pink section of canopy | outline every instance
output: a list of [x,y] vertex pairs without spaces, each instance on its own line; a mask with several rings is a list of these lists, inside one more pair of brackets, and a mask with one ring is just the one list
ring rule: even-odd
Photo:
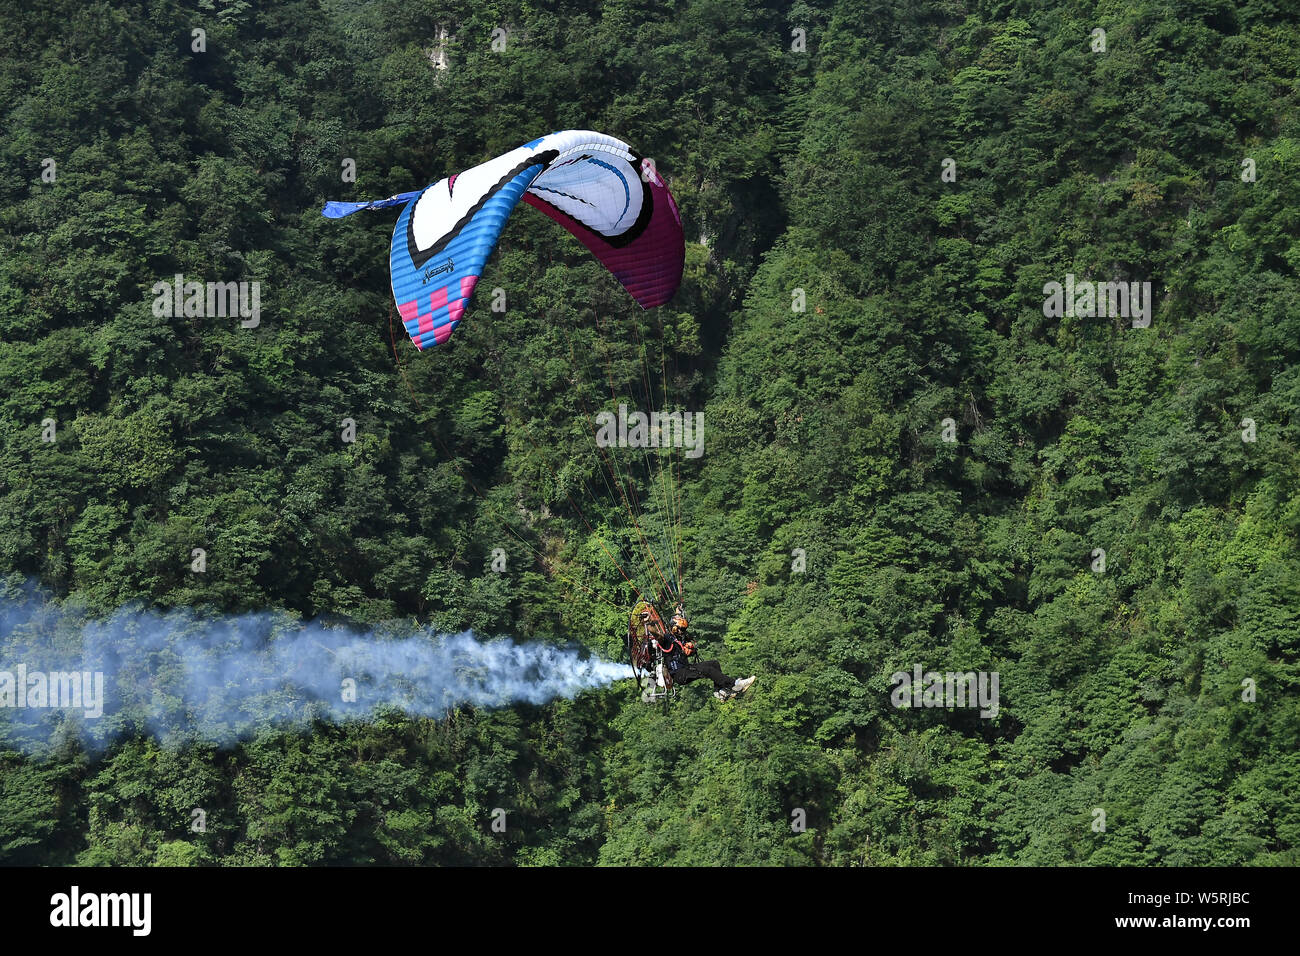
[[652,216],[644,231],[633,242],[621,247],[611,244],[607,239],[557,208],[525,191],[523,197],[525,201],[562,225],[577,237],[615,276],[643,308],[652,308],[670,300],[680,284],[684,266],[684,237],[679,213],[671,194],[652,166],[643,160],[643,167],[652,196],[653,206]]

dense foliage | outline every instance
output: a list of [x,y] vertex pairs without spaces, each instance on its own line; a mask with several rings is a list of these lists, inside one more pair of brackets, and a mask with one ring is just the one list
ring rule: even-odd
[[[99,754],[72,746],[40,760],[0,749],[0,861],[10,863],[1251,864],[1300,863],[1300,451],[1300,20],[1269,0],[1144,0],[1128,3],[661,0],[288,2],[5,0],[0,13],[0,574],[41,583],[101,614],[130,601],[231,611],[263,608],[580,642],[613,657],[632,595],[602,549],[635,550],[620,501],[603,481],[582,410],[636,392],[644,368],[663,368],[661,397],[705,412],[705,455],[682,462],[686,596],[707,655],[760,680],[746,697],[720,705],[697,683],[663,716],[620,686],[545,705],[264,735],[231,749],[170,749],[136,735]],[[670,180],[688,231],[687,279],[671,305],[643,314],[576,242],[528,209],[513,218],[453,344],[422,355],[393,341],[386,273],[390,216],[322,220],[321,202],[409,191],[553,129],[601,129],[638,145]],[[890,674],[914,667],[1000,673],[1000,713],[891,707]],[[262,321],[154,316],[150,286],[175,276],[262,283]],[[1043,316],[1043,286],[1066,278],[1152,283],[1150,328],[1117,317]],[[486,309],[492,287],[507,290],[507,312]],[[495,547],[510,553],[510,573],[490,572]],[[511,811],[506,833],[489,828],[494,807]],[[206,573],[191,572],[191,548],[207,550]],[[207,810],[206,833],[190,831],[193,807]]]

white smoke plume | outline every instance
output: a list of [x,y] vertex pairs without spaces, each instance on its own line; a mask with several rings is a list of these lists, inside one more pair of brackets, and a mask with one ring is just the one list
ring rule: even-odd
[[[436,718],[459,706],[500,707],[520,703],[540,704],[632,676],[629,667],[584,656],[578,648],[477,637],[473,633],[439,634],[398,626],[367,630],[297,620],[282,611],[216,617],[188,609],[162,613],[128,606],[105,619],[93,619],[75,607],[59,605],[30,587],[0,589],[0,751],[10,746],[29,752],[45,750],[73,734],[94,750],[125,734],[147,732],[170,746],[201,740],[225,746],[269,728],[308,728],[313,720],[337,722],[371,719],[385,710]],[[17,684],[19,675],[32,684],[55,672],[103,673],[102,716],[88,717],[86,707],[29,706],[34,693]]]

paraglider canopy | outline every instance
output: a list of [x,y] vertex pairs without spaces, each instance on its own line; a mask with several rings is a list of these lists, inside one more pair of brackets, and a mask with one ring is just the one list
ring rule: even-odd
[[641,157],[619,139],[592,131],[568,130],[543,136],[473,168],[444,178],[420,191],[370,203],[329,203],[323,214],[334,219],[364,209],[403,205],[390,248],[390,274],[396,305],[410,337],[419,349],[447,341],[463,316],[475,286],[510,215],[521,199],[555,220],[581,241],[645,309],[660,305],[672,298],[680,283],[684,264],[684,237],[676,203],[650,160]]

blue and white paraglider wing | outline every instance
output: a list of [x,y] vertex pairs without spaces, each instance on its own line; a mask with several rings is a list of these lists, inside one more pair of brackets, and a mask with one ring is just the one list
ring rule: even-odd
[[394,229],[390,253],[390,271],[394,298],[409,336],[419,349],[446,342],[459,323],[478,280],[513,209],[523,200],[567,228],[611,271],[644,308],[660,305],[672,297],[680,283],[684,262],[684,240],[677,205],[650,161],[641,158],[620,140],[592,131],[570,130],[547,135],[478,166],[434,183],[420,192],[371,203],[331,203],[324,213],[335,218],[361,209],[406,203]]

